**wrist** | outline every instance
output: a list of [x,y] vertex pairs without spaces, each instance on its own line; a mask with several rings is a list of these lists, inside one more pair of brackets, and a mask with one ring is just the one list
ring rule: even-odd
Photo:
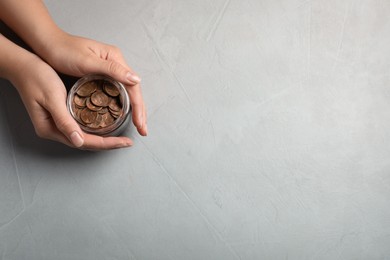
[[53,61],[60,50],[61,49],[61,45],[65,42],[67,37],[68,37],[68,34],[60,29],[61,28],[56,27],[50,32],[52,33],[47,33],[44,37],[40,37],[39,39],[33,48],[36,54],[44,60],[50,63]]
[[[19,87],[24,86],[23,81],[28,81],[33,71],[34,75],[38,69],[41,65],[40,65],[43,61],[36,55],[27,51],[19,54],[18,58],[11,63],[10,64],[8,73],[7,78],[18,91],[20,91]],[[34,76],[39,76],[38,74]]]

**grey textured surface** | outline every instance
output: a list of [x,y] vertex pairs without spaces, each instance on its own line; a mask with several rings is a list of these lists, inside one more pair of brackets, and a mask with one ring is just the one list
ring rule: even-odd
[[59,25],[67,31],[119,46],[130,64],[143,77],[143,93],[148,106],[150,135],[146,138],[139,138],[132,127],[125,133],[135,139],[135,146],[130,149],[96,153],[73,150],[58,144],[38,139],[16,92],[7,81],[0,81],[0,260],[71,259],[327,259],[390,259],[390,2],[386,0],[279,0],[248,0],[188,1],[170,0],[136,1],[114,0],[62,1],[46,0],[48,8]]

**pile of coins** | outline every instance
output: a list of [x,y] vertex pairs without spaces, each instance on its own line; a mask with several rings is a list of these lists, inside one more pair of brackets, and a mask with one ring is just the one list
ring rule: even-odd
[[72,104],[75,118],[77,121],[87,127],[94,129],[103,128],[112,125],[118,117],[122,115],[123,111],[118,88],[108,81],[102,80],[94,80],[85,83],[79,87],[74,95]]

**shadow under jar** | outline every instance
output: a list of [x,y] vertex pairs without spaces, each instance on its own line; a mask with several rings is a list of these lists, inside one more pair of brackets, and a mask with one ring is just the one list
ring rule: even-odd
[[78,123],[83,131],[93,134],[103,136],[117,136],[126,129],[131,119],[131,108],[129,96],[123,84],[107,76],[94,74],[90,74],[83,77],[76,82],[68,93],[67,102],[67,107],[71,115]]

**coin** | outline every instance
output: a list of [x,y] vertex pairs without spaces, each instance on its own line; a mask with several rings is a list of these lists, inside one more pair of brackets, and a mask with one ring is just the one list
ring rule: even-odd
[[120,117],[122,113],[120,112],[119,114],[111,113],[109,113],[113,116],[112,117],[116,119]]
[[104,92],[100,91],[95,91],[91,96],[91,102],[96,106],[108,106],[110,100],[109,99],[109,98]]
[[96,111],[100,114],[104,114],[110,111],[108,109],[107,107],[101,107],[103,108],[98,111]]
[[109,109],[114,111],[118,111],[121,110],[120,104],[119,103],[117,99],[113,98],[114,99],[111,99],[108,105]]
[[75,105],[81,108],[85,107],[86,106],[86,102],[87,98],[83,97],[80,96],[76,94],[74,97],[74,101]]
[[94,81],[91,81],[84,84],[78,89],[76,93],[80,96],[83,97],[87,97],[91,95],[91,94],[95,92],[98,87],[98,83]]
[[82,110],[82,108],[78,108],[77,106],[74,106],[73,111],[74,109],[74,114],[76,118],[80,118],[80,113]]
[[89,127],[94,128],[99,128],[101,123],[103,119],[102,115],[98,113],[96,118],[95,121],[88,125]]
[[103,118],[102,122],[103,122],[107,125],[111,125],[115,120],[115,118],[109,113],[105,113],[107,114],[103,114],[102,117]]
[[117,97],[120,94],[118,88],[110,83],[108,82],[104,82],[103,87],[104,91],[109,95],[113,97]]
[[84,108],[80,113],[80,118],[85,124],[89,124],[95,121],[98,113],[94,111],[89,110],[88,108]]
[[73,114],[76,120],[81,124],[92,129],[104,128],[113,124],[123,113],[121,100],[119,91],[117,87],[106,81],[102,80],[95,80],[82,84],[74,95],[72,101]]
[[86,100],[86,105],[90,110],[95,111],[99,111],[104,107],[98,106],[96,106],[92,103],[90,98],[88,97]]

